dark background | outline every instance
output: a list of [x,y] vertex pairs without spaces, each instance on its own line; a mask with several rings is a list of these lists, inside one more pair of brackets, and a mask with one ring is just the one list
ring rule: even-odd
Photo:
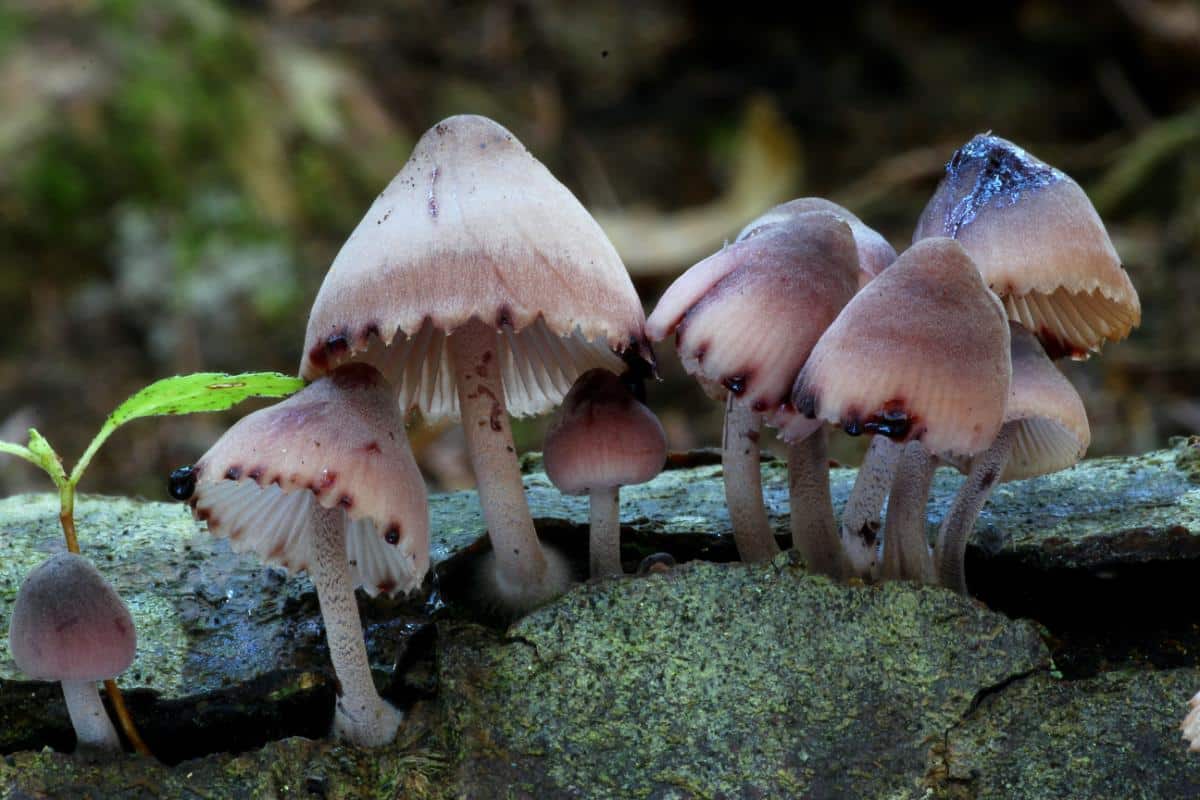
[[[845,204],[902,249],[951,152],[976,132],[992,130],[1070,173],[1090,192],[1141,295],[1145,322],[1129,339],[1066,371],[1083,395],[1093,424],[1093,454],[1137,452],[1200,428],[1197,252],[1200,233],[1200,5],[1194,2],[829,4],[823,12],[743,4],[639,2],[276,2],[8,0],[0,5],[0,317],[11,322],[0,341],[0,438],[23,441],[26,427],[36,425],[71,463],[115,404],[156,377],[204,369],[296,371],[310,301],[338,247],[426,128],[453,112],[481,112],[509,127],[602,221],[619,247],[649,308],[672,278],[771,204],[800,195],[823,195]],[[99,456],[82,488],[162,497],[165,473],[201,454],[235,415],[140,421],[117,434]],[[669,345],[662,348],[665,381],[650,394],[676,448],[719,443],[720,412],[680,370]],[[436,488],[470,482],[454,428],[411,431],[418,458]],[[47,486],[44,480],[14,459],[0,460],[0,493]],[[538,448],[544,421],[518,425],[519,445]],[[854,460],[855,443],[836,437],[838,458]]]

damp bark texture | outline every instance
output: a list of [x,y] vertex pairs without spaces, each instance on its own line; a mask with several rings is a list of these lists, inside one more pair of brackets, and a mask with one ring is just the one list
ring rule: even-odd
[[390,743],[394,738],[402,717],[401,713],[382,699],[375,688],[367,655],[358,608],[350,578],[345,546],[344,513],[339,509],[328,510],[318,506],[316,532],[313,543],[314,561],[310,571],[317,593],[325,625],[327,642],[340,689],[334,716],[334,734],[358,746],[377,747]]
[[780,552],[765,511],[762,493],[760,455],[758,440],[762,423],[760,415],[736,402],[731,392],[727,400],[722,458],[725,493],[735,541],[740,559],[749,562],[768,561]]
[[810,571],[841,580],[846,570],[842,546],[837,532],[829,484],[829,473],[827,449],[827,429],[823,426],[809,436],[789,446],[788,459],[790,511],[793,546],[802,557]]

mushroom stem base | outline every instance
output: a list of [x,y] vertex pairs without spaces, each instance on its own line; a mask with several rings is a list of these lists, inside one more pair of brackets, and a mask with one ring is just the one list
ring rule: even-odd
[[619,486],[592,490],[590,494],[590,574],[593,578],[624,574],[620,554]]
[[734,395],[730,393],[727,400],[722,454],[725,494],[732,524],[735,543],[741,560],[748,562],[769,561],[780,552],[763,504],[758,438],[762,422],[760,415],[736,402]]
[[317,592],[326,630],[326,638],[339,687],[334,719],[334,733],[339,737],[362,747],[378,747],[389,743],[394,739],[403,715],[379,696],[371,674],[358,608],[351,582],[345,546],[344,513],[339,509],[328,510],[318,506],[316,510],[317,522],[313,544],[314,558],[310,573]]
[[895,477],[896,469],[903,446],[882,435],[872,437],[870,446],[859,470],[843,513],[840,534],[850,573],[855,576],[869,578],[878,563],[878,546],[882,524],[882,508]]
[[912,579],[924,583],[932,583],[934,579],[933,563],[926,533],[926,508],[937,459],[917,440],[904,446],[890,494],[889,507],[884,530],[884,551],[882,574],[883,579]]
[[1014,426],[1020,423],[1006,423],[991,446],[972,460],[966,481],[960,488],[940,528],[935,560],[937,564],[939,583],[964,595],[968,594],[965,572],[965,556],[966,548],[978,516],[1003,472],[1011,454],[1014,441]]
[[61,684],[68,712],[77,737],[77,750],[86,750],[120,752],[121,746],[117,733],[102,704],[95,681],[63,680]]
[[826,428],[823,426],[807,437],[789,445],[788,456],[790,512],[793,547],[802,556],[810,571],[841,580],[846,570],[842,545],[837,532],[830,492]]
[[548,574],[547,559],[536,533],[526,500],[506,406],[500,363],[497,330],[474,317],[447,336],[447,347],[451,357],[462,416],[462,423],[484,517],[494,554],[496,601],[510,605],[509,611],[522,612],[537,606],[561,592],[563,587]]

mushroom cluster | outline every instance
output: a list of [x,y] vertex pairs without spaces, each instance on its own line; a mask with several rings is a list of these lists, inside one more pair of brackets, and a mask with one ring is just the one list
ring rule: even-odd
[[[952,155],[943,179],[919,219],[911,247],[898,256],[884,239],[847,210],[815,197],[783,204],[748,224],[734,243],[691,268],[667,289],[646,325],[655,341],[674,333],[681,361],[710,395],[727,403],[723,448],[724,480],[735,542],[743,560],[768,559],[778,550],[762,504],[757,441],[762,423],[777,427],[788,446],[792,544],[811,569],[834,577],[913,579],[967,592],[964,555],[974,522],[996,482],[1028,478],[1069,467],[1085,453],[1091,435],[1081,400],[1052,359],[1089,357],[1107,341],[1122,339],[1141,319],[1137,295],[1088,196],[1070,177],[1005,139],[978,135]],[[873,438],[836,531],[829,499],[823,422]],[[967,476],[938,534],[936,550],[929,545],[925,507],[937,465],[955,466]]]

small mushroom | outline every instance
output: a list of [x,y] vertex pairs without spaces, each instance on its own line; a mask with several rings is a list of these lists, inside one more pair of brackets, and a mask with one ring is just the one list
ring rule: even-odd
[[590,368],[623,369],[622,359],[612,351],[631,351],[650,363],[654,359],[644,335],[644,312],[630,278],[612,244],[576,198],[507,129],[484,117],[465,115],[444,119],[421,137],[404,167],[377,199],[335,258],[310,314],[301,375],[311,379],[354,359],[375,364],[395,386],[402,411],[418,408],[426,420],[461,417],[492,549],[485,563],[481,591],[508,613],[522,613],[561,593],[572,579],[566,560],[539,542],[524,494],[509,418],[544,413],[559,403],[577,377]]
[[1082,401],[1074,388],[1048,357],[1035,336],[1017,324],[1010,323],[1012,380],[1003,426],[991,446],[971,459],[966,481],[960,489],[941,526],[936,553],[939,582],[963,594],[967,593],[964,564],[966,547],[977,517],[995,485],[1002,481],[1021,480],[1065,469],[1080,461],[1090,441],[1090,429]]
[[[806,420],[785,419],[791,384],[822,332],[855,292],[858,278],[858,253],[848,222],[826,210],[780,216],[771,224],[748,226],[745,237],[690,268],[668,288],[647,321],[646,331],[653,341],[675,334],[677,350],[686,370],[697,377],[710,394],[726,399],[726,413],[722,452],[726,496],[739,555],[745,561],[767,561],[779,551],[763,506],[758,441],[763,420],[786,429],[792,448],[805,451],[792,460],[803,470],[820,461],[827,482],[827,461],[812,454],[824,448],[824,434]],[[801,491],[792,510],[794,534],[802,518],[819,520],[813,526],[799,525],[804,534],[793,537],[809,565],[820,572],[838,573],[836,551],[830,563],[825,542],[815,543],[808,534],[826,530],[837,546],[831,503]],[[792,485],[804,488],[813,482],[802,480]]]
[[1181,725],[1184,739],[1189,742],[1189,752],[1200,752],[1200,693],[1198,693],[1189,700],[1189,711]]
[[588,494],[590,502],[590,570],[592,578],[623,573],[620,555],[619,492],[621,486],[643,483],[650,480],[662,470],[666,457],[666,437],[661,425],[651,410],[638,401],[618,376],[604,369],[593,369],[580,376],[566,396],[559,415],[546,434],[544,446],[544,462],[547,475],[558,489],[568,495]]
[[1009,318],[1037,335],[1050,357],[1085,358],[1105,342],[1123,339],[1141,320],[1139,298],[1092,203],[1074,180],[1011,142],[991,134],[978,135],[958,149],[946,166],[946,174],[921,215],[914,234],[914,242],[929,237],[950,237],[960,242],[983,274],[985,282],[1003,301]]
[[919,241],[854,296],[818,342],[796,381],[792,398],[799,413],[838,424],[849,434],[880,434],[906,445],[892,488],[884,534],[884,578],[910,577],[929,582],[933,580],[933,564],[925,533],[925,507],[937,458],[969,457],[989,446],[1000,429],[1011,375],[1008,325],[998,298],[987,289],[971,259],[957,242],[942,237]]
[[136,634],[131,614],[115,591],[88,559],[79,555],[65,552],[54,555],[30,573],[21,585],[12,613],[9,640],[12,657],[20,670],[34,678],[60,682],[80,750],[120,752],[120,740],[100,700],[95,682],[114,678],[127,668],[136,654]]
[[250,552],[291,572],[308,571],[316,589],[339,690],[334,717],[334,733],[358,746],[382,746],[393,740],[403,715],[380,697],[372,680],[354,588],[360,585],[370,596],[410,591],[421,584],[429,564],[429,522],[425,485],[410,451],[391,388],[375,369],[365,364],[350,364],[337,369],[278,404],[256,411],[237,422],[186,473],[173,475],[172,494],[186,500],[212,534],[229,539],[235,552]]

